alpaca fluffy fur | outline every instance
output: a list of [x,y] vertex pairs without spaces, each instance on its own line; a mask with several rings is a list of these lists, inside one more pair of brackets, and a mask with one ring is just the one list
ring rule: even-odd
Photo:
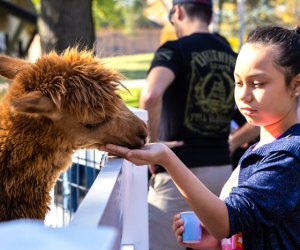
[[0,221],[24,218],[39,219],[43,220],[49,209],[50,197],[49,193],[59,175],[70,165],[73,152],[78,149],[87,148],[92,149],[108,143],[123,145],[134,148],[144,145],[147,134],[146,125],[127,108],[116,91],[121,79],[120,75],[107,67],[89,51],[79,51],[74,48],[67,50],[60,55],[54,52],[44,55],[34,63],[0,54],[0,75],[11,80],[11,86],[4,97],[0,106]]

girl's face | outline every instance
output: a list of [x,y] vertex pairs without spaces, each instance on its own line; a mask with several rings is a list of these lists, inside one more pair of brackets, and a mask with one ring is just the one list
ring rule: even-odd
[[238,56],[234,73],[235,79],[235,101],[240,111],[245,117],[250,124],[261,126],[277,131],[278,125],[282,128],[287,129],[297,121],[296,110],[296,102],[295,91],[292,91],[293,83],[290,88],[286,85],[284,73],[283,69],[274,63],[274,59],[277,51],[274,47],[264,47],[259,44],[246,44],[242,48]]

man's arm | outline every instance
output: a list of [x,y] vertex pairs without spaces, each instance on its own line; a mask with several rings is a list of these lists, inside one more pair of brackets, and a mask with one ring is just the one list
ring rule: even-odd
[[230,152],[232,155],[235,150],[243,145],[243,144],[248,143],[257,138],[258,137],[259,137],[260,130],[258,126],[251,125],[247,123],[244,124],[244,125],[232,134],[229,136],[229,140],[228,140]]
[[140,102],[140,108],[148,111],[148,124],[150,135],[150,142],[158,141],[158,135],[160,119],[162,106],[162,98],[165,91],[170,85],[173,81],[176,75],[168,68],[161,66],[156,67],[152,68],[147,77],[146,85],[144,87],[141,93]]

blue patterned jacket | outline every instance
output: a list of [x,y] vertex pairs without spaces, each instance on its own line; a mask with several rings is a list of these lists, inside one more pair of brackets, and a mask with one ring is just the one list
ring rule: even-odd
[[243,244],[245,250],[292,250],[300,249],[300,124],[296,124],[289,129],[279,138],[271,143],[262,146],[257,149],[253,150],[254,146],[250,147],[242,157],[240,161],[240,171],[238,187],[234,188],[225,202],[228,210],[230,223],[230,233],[228,237],[239,232],[243,232]]

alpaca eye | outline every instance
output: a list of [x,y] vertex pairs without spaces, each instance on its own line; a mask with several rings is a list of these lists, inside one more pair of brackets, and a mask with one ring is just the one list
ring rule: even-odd
[[88,129],[93,129],[98,127],[102,124],[100,123],[97,123],[93,124],[84,124],[84,126]]

